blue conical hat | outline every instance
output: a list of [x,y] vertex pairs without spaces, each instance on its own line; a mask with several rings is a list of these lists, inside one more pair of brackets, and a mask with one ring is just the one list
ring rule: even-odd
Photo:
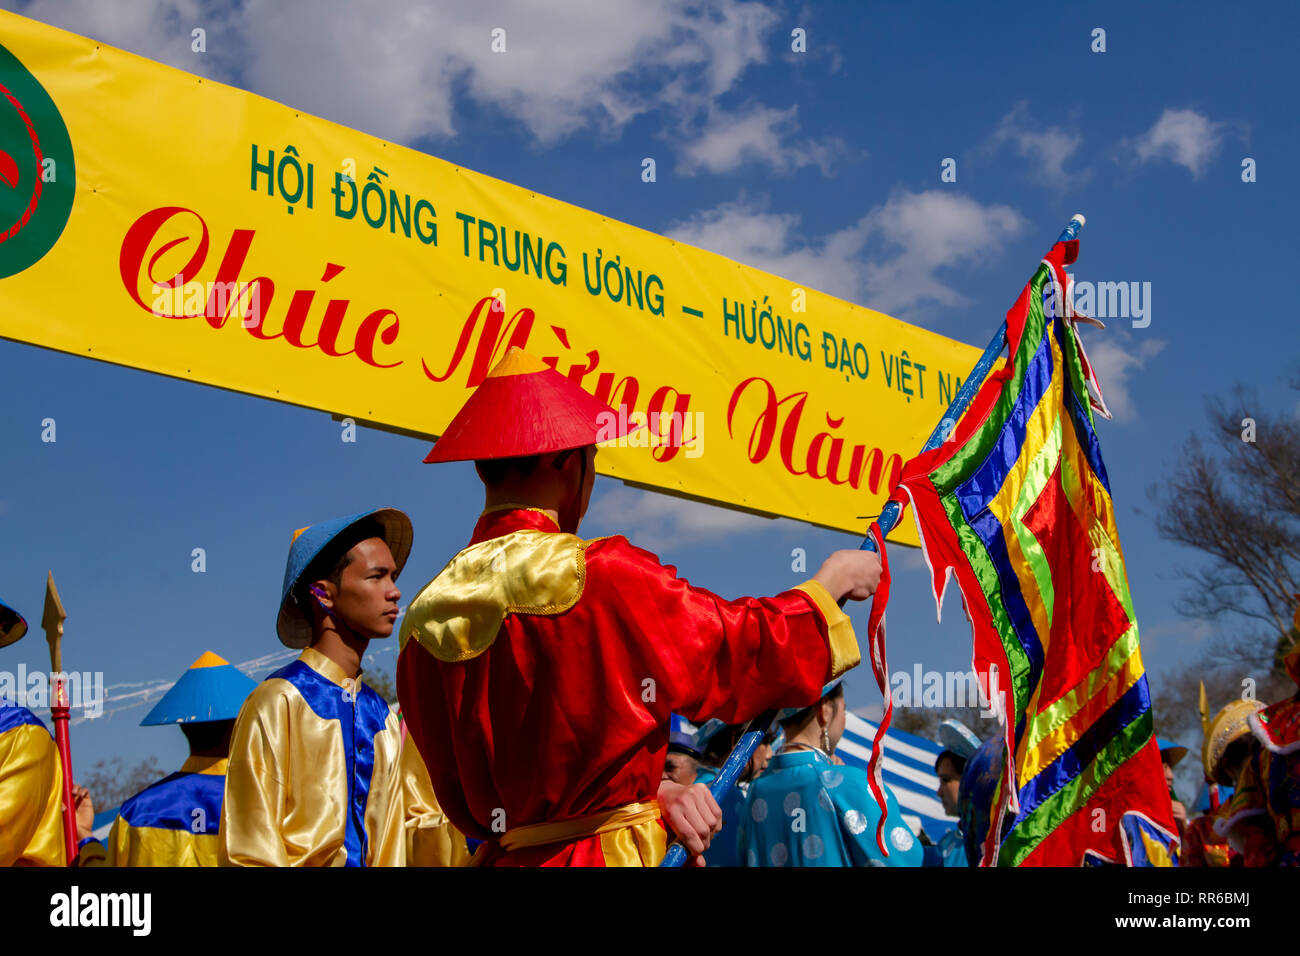
[[[983,742],[975,733],[958,720],[950,719],[943,721],[938,727],[937,741],[943,749],[939,757],[949,753],[961,760],[963,764],[974,756]],[[937,770],[938,757],[935,764]]]
[[678,714],[671,714],[670,719],[669,751],[684,752],[697,759],[702,756],[695,745],[695,735],[686,728],[693,726],[684,717]]
[[141,723],[142,726],[207,722],[233,719],[237,716],[244,701],[258,684],[221,657],[210,651],[205,651],[159,701]]
[[398,574],[402,570],[411,550],[413,533],[409,517],[397,509],[383,508],[377,510],[355,514],[299,529],[293,535],[283,583],[281,601],[277,619],[277,634],[286,646],[297,649],[308,647],[312,639],[312,625],[307,613],[293,601],[293,590],[314,559],[337,537],[359,522],[372,517],[383,527],[385,540],[392,554]]
[[0,601],[0,648],[14,643],[23,637],[27,631],[27,622],[17,611]]

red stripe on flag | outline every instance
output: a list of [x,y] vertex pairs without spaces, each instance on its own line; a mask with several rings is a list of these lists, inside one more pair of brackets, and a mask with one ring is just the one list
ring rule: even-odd
[[1097,549],[1075,513],[1061,483],[1060,461],[1036,502],[1026,512],[1023,523],[1041,544],[1051,573],[1054,603],[1050,636],[1039,686],[1038,710],[1046,708],[1073,689],[1104,662],[1109,651],[1130,627],[1130,620],[1101,569],[1109,556]]
[[1116,769],[1083,808],[1066,819],[1025,858],[1022,866],[1080,866],[1086,851],[1091,850],[1120,865],[1129,865],[1121,828],[1123,813],[1138,811],[1169,832],[1175,843],[1179,842],[1168,795],[1164,789],[1152,786],[1153,778],[1163,780],[1163,772],[1157,743],[1153,736],[1138,753]]

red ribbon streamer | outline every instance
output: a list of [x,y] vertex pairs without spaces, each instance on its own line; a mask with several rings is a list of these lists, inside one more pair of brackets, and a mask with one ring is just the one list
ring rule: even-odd
[[880,767],[885,735],[892,719],[892,699],[889,693],[884,620],[890,589],[890,576],[884,538],[878,523],[873,521],[868,534],[875,541],[882,566],[881,578],[873,599],[867,626],[870,658],[873,672],[884,699],[883,715],[875,734],[868,766],[869,786],[880,812],[876,838],[879,849],[887,858],[889,854],[884,837],[887,818],[887,804],[884,794]]

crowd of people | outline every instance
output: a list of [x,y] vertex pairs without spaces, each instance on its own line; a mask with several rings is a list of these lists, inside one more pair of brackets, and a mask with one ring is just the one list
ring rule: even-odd
[[[277,635],[301,656],[258,683],[209,650],[201,655],[144,719],[145,725],[180,725],[191,754],[179,770],[122,802],[106,842],[90,835],[94,795],[75,789],[78,837],[72,861],[65,848],[62,769],[54,741],[38,717],[11,701],[0,702],[0,865],[263,866],[658,865],[675,839],[698,866],[972,866],[992,816],[987,782],[1000,740],[983,741],[955,720],[940,726],[937,797],[959,824],[939,838],[912,830],[888,786],[877,801],[866,772],[836,757],[846,715],[842,677],[861,657],[844,601],[870,599],[881,577],[879,559],[867,551],[834,551],[810,580],[775,596],[728,601],[685,581],[655,556],[619,536],[585,540],[576,535],[594,484],[596,441],[619,437],[636,426],[530,355],[510,348],[446,429],[425,461],[474,461],[485,488],[485,505],[467,545],[411,599],[399,626],[400,576],[411,552],[414,529],[404,512],[386,507],[311,525],[292,536],[277,616]],[[1211,802],[1191,822],[1172,790],[1172,769],[1186,749],[1162,745],[1186,866],[1271,866],[1300,864],[1300,701],[1296,696],[1269,706],[1236,700],[1208,723],[1203,755]],[[751,718],[780,708],[777,722],[720,806],[707,788]],[[362,679],[361,663],[370,641],[392,637],[400,641],[397,678],[400,715]],[[28,626],[18,611],[0,604],[0,647],[22,637]],[[672,732],[676,716],[699,726],[694,734]],[[1299,648],[1286,661],[1300,685]]]

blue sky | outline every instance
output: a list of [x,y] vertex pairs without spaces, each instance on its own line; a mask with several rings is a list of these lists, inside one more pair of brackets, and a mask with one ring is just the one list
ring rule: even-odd
[[[1145,490],[1167,476],[1185,436],[1202,425],[1205,399],[1240,382],[1258,388],[1262,409],[1295,413],[1295,395],[1283,386],[1296,361],[1296,332],[1278,289],[1292,273],[1297,184],[1287,164],[1297,154],[1296,69],[1289,42],[1300,20],[1293,5],[1111,4],[1042,5],[659,3],[480,3],[472,14],[392,4],[386,17],[363,19],[345,3],[0,2],[0,6],[248,90],[655,232],[669,234],[982,347],[1070,213],[1087,214],[1078,279],[1150,283],[1149,326],[1118,319],[1083,334],[1116,418],[1100,427],[1147,663],[1158,699],[1160,673],[1201,652],[1216,626],[1178,617],[1176,568],[1198,558],[1156,537]],[[392,504],[413,516],[416,544],[401,583],[408,597],[466,542],[482,495],[469,465],[422,466],[426,443],[368,430],[346,445],[328,415],[2,341],[3,397],[0,435],[9,463],[0,484],[0,595],[38,623],[46,569],[54,569],[68,612],[66,666],[100,672],[118,695],[174,678],[206,648],[238,663],[282,653],[273,624],[292,529],[335,515]],[[791,571],[791,550],[806,548],[811,571],[829,549],[858,545],[852,536],[687,504],[599,479],[584,535],[623,533],[658,552],[693,582],[730,597],[779,591],[808,576]],[[938,625],[918,553],[897,547],[889,623],[891,670],[962,670],[970,664],[969,633],[954,595]],[[177,765],[186,753],[179,730],[137,727],[148,708],[137,704],[73,728],[76,770],[113,754]],[[0,657],[3,669],[48,665],[39,629]],[[848,682],[852,707],[880,702],[866,671]],[[396,642],[373,646],[373,668],[393,670]],[[487,53],[493,26],[507,29],[507,55]],[[657,158],[657,183],[640,182],[644,156]],[[193,27],[206,29],[207,53],[190,52]],[[42,419],[57,420],[57,443],[40,441]],[[956,159],[957,182],[940,182],[941,160]],[[1242,158],[1256,160],[1258,182],[1242,183]],[[792,29],[806,30],[806,53],[791,52]],[[195,547],[206,549],[206,573],[190,570]],[[1106,30],[1106,52],[1091,52],[1095,27]],[[80,308],[71,289],[50,307]]]

